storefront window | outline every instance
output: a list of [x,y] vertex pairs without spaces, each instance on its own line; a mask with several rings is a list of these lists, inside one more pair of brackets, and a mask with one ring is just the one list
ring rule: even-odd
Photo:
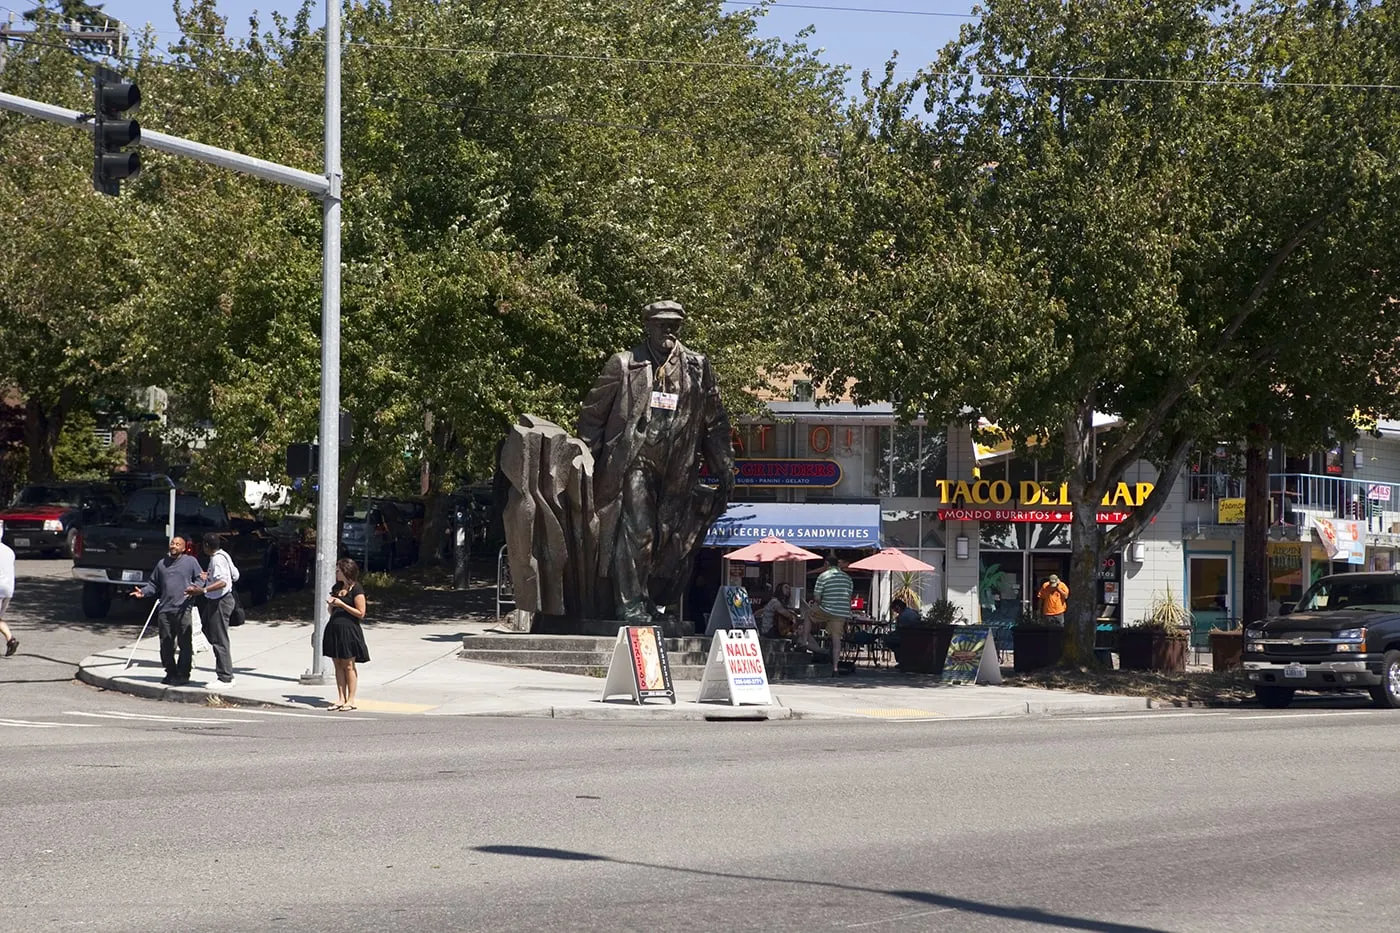
[[980,555],[980,572],[978,588],[978,595],[983,624],[1013,624],[1018,616],[1023,595],[1023,555],[1018,552],[985,552]]
[[1029,525],[1020,523],[991,522],[980,523],[979,538],[981,550],[1023,550],[1027,547]]
[[863,454],[863,486],[861,494],[868,497],[887,497],[890,489],[889,452],[891,431],[890,427],[868,427],[864,429],[865,443]]
[[881,516],[881,546],[899,548],[903,550],[915,549],[919,547],[920,539],[920,513],[916,511],[882,511]]
[[1268,546],[1269,592],[1267,615],[1271,617],[1279,615],[1281,603],[1288,602],[1296,603],[1301,596],[1305,587],[1303,576],[1303,544],[1299,542],[1289,542],[1269,541]]
[[1032,526],[1032,549],[1068,549],[1071,545],[1071,526],[1067,523],[1056,523],[1052,524],[1037,524]]
[[946,429],[926,425],[921,429],[920,478],[920,495],[926,497],[935,495],[937,490],[936,481],[947,478],[947,436]]
[[893,496],[899,498],[917,498],[919,493],[920,430],[917,426],[899,425],[894,428],[894,443],[891,452],[891,464],[893,480]]
[[925,548],[943,548],[947,545],[944,533],[945,527],[944,522],[939,518],[937,511],[923,511],[921,515],[921,545]]

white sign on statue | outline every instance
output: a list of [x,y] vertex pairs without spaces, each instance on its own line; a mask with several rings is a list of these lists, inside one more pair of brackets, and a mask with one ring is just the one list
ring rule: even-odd
[[721,629],[714,634],[708,658],[703,672],[697,702],[726,701],[735,706],[743,704],[772,705],[773,701],[757,632],[752,629]]

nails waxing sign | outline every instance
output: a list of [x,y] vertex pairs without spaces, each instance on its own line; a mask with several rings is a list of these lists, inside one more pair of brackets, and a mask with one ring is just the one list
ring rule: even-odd
[[699,702],[727,701],[734,706],[743,704],[772,705],[773,701],[757,633],[754,629],[727,630],[721,629],[714,634],[697,698]]

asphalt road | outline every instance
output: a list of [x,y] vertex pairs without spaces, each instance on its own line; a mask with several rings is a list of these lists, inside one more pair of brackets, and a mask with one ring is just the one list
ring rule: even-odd
[[[326,715],[194,707],[134,700],[58,681],[61,662],[36,658],[0,663],[0,928],[18,930],[184,931],[823,930],[924,931],[1350,931],[1388,928],[1400,920],[1393,893],[1400,855],[1389,846],[1400,715],[1344,703],[1290,711],[1196,711],[993,721],[614,724],[582,721]],[[112,636],[22,621],[23,648],[53,639],[55,660]],[[32,665],[50,676],[11,680]]]

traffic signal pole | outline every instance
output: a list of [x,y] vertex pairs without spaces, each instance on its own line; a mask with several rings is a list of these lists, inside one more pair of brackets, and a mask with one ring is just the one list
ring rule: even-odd
[[[340,283],[341,200],[340,117],[340,0],[326,2],[325,53],[326,57],[324,174],[320,176],[284,165],[141,128],[139,146],[194,159],[305,191],[321,199],[323,208],[322,319],[320,450],[314,614],[315,625],[310,669],[300,677],[304,684],[319,684],[325,682],[321,643],[329,613],[327,597],[333,585],[339,541]],[[92,132],[95,116],[0,92],[0,109]]]
[[340,42],[339,0],[326,0],[324,163],[327,191],[322,197],[323,227],[322,379],[321,384],[319,489],[318,494],[314,626],[311,669],[300,678],[304,684],[324,683],[324,662],[321,645],[329,614],[327,598],[335,583],[335,568],[340,542],[339,468],[340,432],[340,237],[341,231]]

